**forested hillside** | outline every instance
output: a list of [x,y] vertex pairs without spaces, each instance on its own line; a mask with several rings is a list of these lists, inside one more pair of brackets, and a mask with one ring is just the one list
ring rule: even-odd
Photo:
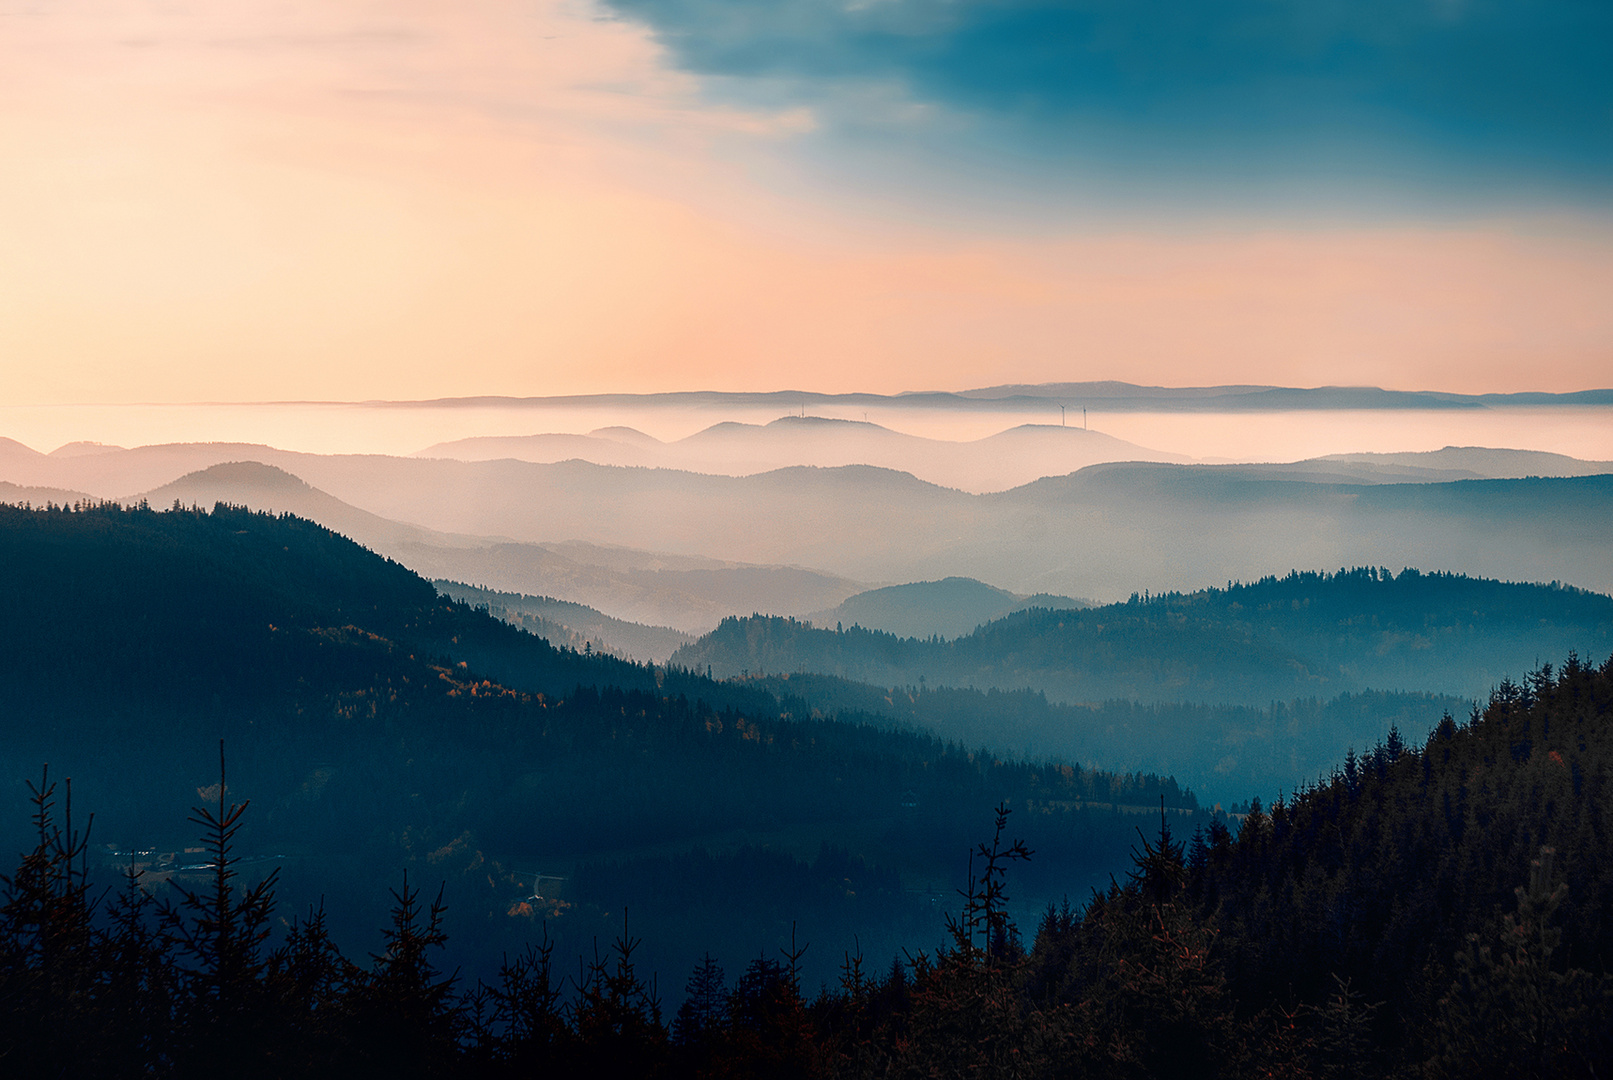
[[1174,776],[1209,801],[1244,802],[1256,794],[1286,791],[1326,773],[1351,748],[1363,749],[1385,739],[1392,729],[1419,741],[1447,714],[1465,715],[1472,703],[1469,699],[1426,693],[1365,691],[1328,699],[1308,698],[1271,702],[1262,706],[1154,703],[1114,700],[1077,706],[1050,702],[1042,692],[913,687],[888,689],[825,675],[751,676],[742,683],[805,702],[828,716],[846,710],[887,717],[968,745],[987,745],[1021,755],[1077,762],[1101,762],[1111,768]]
[[818,626],[841,624],[886,631],[900,637],[956,637],[972,632],[977,626],[1030,607],[1067,609],[1087,607],[1090,603],[1073,598],[1043,594],[1023,597],[969,578],[952,577],[939,581],[916,582],[868,590],[848,598],[836,607],[809,615],[807,620]]
[[[1421,748],[1393,736],[1289,800],[1253,808],[1235,837],[1217,820],[1183,840],[1167,815],[1132,848],[1130,871],[1083,903],[1048,905],[1033,930],[1015,921],[1007,900],[1029,866],[1058,857],[1018,839],[1029,820],[1000,803],[938,943],[883,966],[855,946],[842,953],[838,986],[812,993],[799,941],[730,971],[709,954],[695,962],[681,994],[663,994],[637,961],[642,943],[626,930],[567,981],[548,942],[508,959],[488,984],[461,985],[445,973],[456,956],[437,907],[406,883],[396,892],[384,950],[357,964],[332,946],[321,911],[296,920],[279,948],[263,941],[277,908],[272,889],[233,891],[229,813],[197,812],[213,840],[215,893],[193,892],[165,911],[131,884],[105,915],[97,915],[58,790],[41,783],[32,804],[39,840],[4,889],[0,933],[0,1053],[30,1074],[198,1074],[346,1076],[361,1068],[400,1076],[769,1077],[1005,1076],[1035,1078],[1429,1077],[1534,1080],[1604,1076],[1613,1062],[1613,859],[1609,859],[1608,779],[1613,773],[1613,660],[1595,668],[1570,655],[1560,672],[1543,665],[1521,685],[1507,682],[1464,723],[1447,718]],[[670,858],[634,877],[668,885],[680,905],[703,900],[678,888],[703,878],[721,881],[747,862],[780,887],[772,900],[813,908],[835,893],[766,851],[741,851],[730,859]],[[811,865],[875,896],[889,896],[897,883],[826,847]]]
[[586,605],[546,597],[492,590],[440,579],[432,582],[441,593],[524,629],[556,646],[584,652],[605,652],[632,660],[664,663],[674,650],[693,641],[693,635],[668,627],[646,625],[612,618]]
[[[888,956],[936,918],[929,894],[948,890],[965,870],[960,858],[996,800],[1042,800],[1035,842],[1060,856],[1038,866],[1037,894],[1079,892],[1123,859],[1136,808],[1164,799],[1190,820],[1196,801],[1170,779],[1021,764],[847,709],[825,716],[766,690],[559,648],[443,596],[414,574],[310,522],[219,507],[209,511],[97,508],[0,511],[0,760],[6,764],[0,827],[16,851],[27,819],[23,783],[49,761],[53,775],[73,777],[76,804],[96,811],[96,848],[110,864],[140,851],[180,852],[195,839],[185,811],[218,783],[218,740],[228,748],[230,794],[254,803],[240,840],[261,867],[279,864],[288,898],[355,897],[330,916],[346,948],[369,948],[388,899],[382,884],[412,866],[416,881],[447,882],[451,927],[470,955],[490,959],[534,933],[545,914],[566,950],[613,934],[623,902],[645,895],[636,885],[708,854],[723,867],[688,916],[727,935],[697,939],[679,906],[635,906],[635,925],[658,928],[645,962],[681,971],[703,947],[739,958],[788,937],[791,918],[818,947],[812,971],[826,978],[837,950],[854,936]],[[762,905],[777,885],[751,872],[782,860],[797,874],[901,881],[901,889],[860,897],[844,884],[788,911]],[[769,849],[761,860],[738,857],[748,847]],[[564,879],[558,895],[538,877]],[[842,854],[822,859],[825,841]]]
[[1369,690],[1404,690],[1482,698],[1506,676],[1545,658],[1576,649],[1586,656],[1613,652],[1613,597],[1559,585],[1508,583],[1450,574],[1363,568],[1330,574],[1298,573],[1191,593],[1133,597],[1129,602],[1079,610],[1029,610],[1006,616],[955,640],[903,638],[855,627],[822,629],[780,618],[735,618],[673,656],[672,662],[720,675],[814,672],[885,686],[953,686],[1042,690],[1058,702],[1099,702],[1112,699],[1251,705]]

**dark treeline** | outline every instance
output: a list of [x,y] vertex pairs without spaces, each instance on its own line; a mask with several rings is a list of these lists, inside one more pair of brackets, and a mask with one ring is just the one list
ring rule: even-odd
[[[229,745],[232,798],[254,804],[241,836],[244,874],[281,866],[280,893],[289,905],[333,897],[327,928],[344,947],[361,951],[385,916],[386,896],[373,886],[407,867],[419,882],[448,883],[448,926],[479,974],[548,916],[555,941],[570,952],[613,937],[624,903],[644,927],[658,927],[639,956],[648,970],[681,971],[706,948],[733,963],[787,939],[790,918],[819,945],[803,969],[811,980],[832,975],[834,951],[860,937],[889,953],[940,918],[930,898],[961,883],[963,851],[994,804],[1005,799],[1023,811],[1030,840],[1059,857],[1037,863],[1027,884],[1038,895],[1079,894],[1125,858],[1137,809],[1165,801],[1191,819],[1197,801],[1168,777],[1024,763],[846,707],[824,715],[762,688],[563,650],[442,596],[415,575],[310,522],[219,507],[210,512],[95,507],[76,511],[0,507],[0,763],[0,844],[26,848],[24,782],[46,761],[98,811],[90,875],[112,874],[136,852],[180,852],[195,841],[176,812],[216,782],[216,742]],[[817,854],[826,838],[876,875],[898,874],[903,887],[874,904]],[[707,856],[726,868],[697,907],[658,903],[654,896]],[[777,874],[807,876],[814,904],[761,921],[748,913],[774,898]],[[558,909],[531,902],[543,874],[561,878]],[[766,859],[741,860],[744,848],[767,849]]]
[[756,708],[765,698],[717,689],[676,672],[539,644],[540,640],[439,595],[431,584],[395,562],[372,555],[343,536],[288,514],[277,517],[224,506],[163,512],[106,505],[38,510],[0,504],[0,567],[8,592],[6,602],[27,619],[12,619],[0,628],[11,663],[61,674],[86,691],[113,696],[132,681],[148,697],[168,692],[164,707],[193,709],[200,680],[214,680],[215,688],[269,702],[292,694],[276,664],[253,664],[249,658],[264,653],[318,666],[317,649],[297,636],[312,629],[352,626],[436,660],[468,661],[482,676],[501,677],[529,692],[560,696],[579,685],[670,692],[696,687],[715,704]]
[[[1505,684],[1465,722],[1445,721],[1420,748],[1391,735],[1320,784],[1252,812],[1236,838],[1216,822],[1183,840],[1165,817],[1133,846],[1130,872],[1079,906],[1049,906],[1033,930],[1010,917],[1009,896],[1022,868],[1046,857],[1015,839],[1017,821],[1001,806],[938,944],[886,965],[846,950],[836,984],[814,991],[801,980],[802,941],[729,973],[709,956],[694,964],[680,991],[645,977],[631,927],[569,974],[542,938],[484,982],[454,981],[438,906],[405,880],[395,888],[382,949],[359,962],[341,955],[314,909],[272,944],[273,880],[245,890],[230,874],[238,807],[196,810],[211,862],[206,886],[152,899],[132,876],[121,892],[98,904],[81,869],[84,845],[48,780],[31,801],[36,844],[5,884],[0,920],[0,1052],[19,1075],[327,1075],[384,1069],[393,1075],[715,1077],[1561,1077],[1605,1075],[1613,1059],[1613,925],[1606,789],[1613,772],[1613,660],[1593,668],[1571,656],[1559,672],[1543,666],[1521,685]],[[881,885],[847,854],[825,848],[818,859],[864,887]]]
[[859,627],[820,629],[795,620],[760,616],[727,619],[710,634],[673,654],[672,662],[723,675],[814,672],[885,686],[929,685],[1044,690],[1055,701],[1091,703],[1114,699],[1254,705],[1374,689],[1436,692],[1480,699],[1520,664],[1577,650],[1588,656],[1613,651],[1613,597],[1564,586],[1506,583],[1454,574],[1360,568],[1331,574],[1305,572],[1186,594],[1135,596],[1128,602],[1078,610],[1029,609],[995,620],[958,639],[904,638]]

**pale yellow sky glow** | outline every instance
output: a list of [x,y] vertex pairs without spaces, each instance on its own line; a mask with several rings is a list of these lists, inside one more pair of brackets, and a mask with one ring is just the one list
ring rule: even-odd
[[4,9],[0,30],[0,342],[5,403],[412,398],[694,389],[901,390],[1108,377],[1155,384],[1352,383],[1454,391],[1571,390],[1613,383],[1613,226],[1583,211],[1451,222],[1269,227],[1250,222],[1110,231],[1072,215],[1030,239],[955,220],[943,226],[877,217],[866,202],[770,193],[728,148],[789,144],[815,123],[808,111],[752,112],[709,104],[695,79],[671,70],[644,31],[576,3],[232,3],[225,5],[81,1]]

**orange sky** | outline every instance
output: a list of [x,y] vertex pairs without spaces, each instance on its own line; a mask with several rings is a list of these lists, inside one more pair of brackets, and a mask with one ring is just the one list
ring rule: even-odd
[[1586,208],[1534,208],[1426,223],[1403,216],[1343,224],[1176,217],[1170,225],[1083,218],[1076,201],[1037,230],[1004,230],[961,212],[939,221],[805,183],[771,191],[746,162],[790,152],[816,122],[808,110],[753,111],[710,104],[693,78],[671,71],[642,31],[572,3],[377,4],[244,1],[201,13],[132,0],[68,2],[0,20],[0,358],[5,403],[387,398],[720,388],[890,391],[1108,377],[1155,384],[1350,383],[1460,391],[1567,390],[1613,385],[1613,219]]

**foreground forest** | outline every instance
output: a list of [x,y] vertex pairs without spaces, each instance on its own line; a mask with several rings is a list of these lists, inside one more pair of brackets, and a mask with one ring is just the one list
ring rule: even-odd
[[1605,1075],[1613,1057],[1608,784],[1613,755],[1613,660],[1596,669],[1571,656],[1560,672],[1542,666],[1523,685],[1505,684],[1467,722],[1445,721],[1421,748],[1390,740],[1288,801],[1253,810],[1236,837],[1216,824],[1182,841],[1165,818],[1133,849],[1131,872],[1083,904],[1049,907],[1034,928],[1017,926],[1004,905],[1020,868],[1046,856],[1013,839],[1017,823],[1002,806],[939,943],[882,968],[847,950],[837,986],[814,993],[800,976],[801,944],[753,961],[733,980],[709,957],[694,967],[682,994],[659,989],[634,962],[638,941],[625,933],[571,976],[548,942],[509,957],[487,983],[455,980],[437,903],[405,879],[395,892],[383,949],[360,962],[343,956],[327,936],[324,910],[310,910],[273,941],[273,880],[242,890],[231,861],[240,811],[220,801],[195,813],[212,857],[208,884],[154,901],[133,876],[104,909],[81,869],[83,845],[48,780],[32,800],[38,842],[6,884],[0,928],[0,1054],[23,1075],[338,1076],[359,1070],[405,1076],[1106,1077],[1556,1077]]

